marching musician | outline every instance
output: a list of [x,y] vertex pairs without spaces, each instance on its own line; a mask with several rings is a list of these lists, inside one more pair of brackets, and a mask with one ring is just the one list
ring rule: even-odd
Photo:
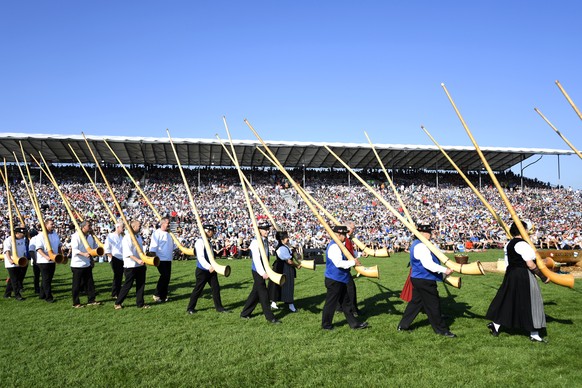
[[[252,263],[253,287],[249,295],[240,315],[242,319],[249,319],[256,305],[260,302],[265,317],[270,323],[279,324],[282,322],[276,318],[271,310],[269,303],[269,297],[266,282],[268,275],[264,266],[259,247],[259,243],[256,237],[250,244]],[[264,221],[258,224],[259,233],[263,243],[267,258],[266,262],[269,262],[269,252],[268,235],[271,227],[268,222]]]
[[[486,317],[492,320],[487,326],[493,336],[498,337],[502,325],[504,328],[523,329],[530,332],[530,340],[534,342],[545,342],[540,335],[540,331],[546,327],[546,320],[540,287],[534,275],[538,276],[545,284],[551,280],[542,274],[535,261],[536,255],[534,250],[521,236],[517,224],[513,223],[510,228],[510,233],[513,237],[505,247],[505,258],[507,267],[503,281],[487,312]],[[520,220],[524,229],[528,230],[528,225]]]
[[[334,240],[332,239],[328,245],[326,253],[325,285],[327,290],[325,303],[323,308],[322,319],[322,328],[325,330],[333,330],[333,318],[337,305],[343,303],[347,292],[347,284],[351,276],[350,272],[350,268],[356,265],[361,265],[358,259],[353,260],[348,260]],[[368,327],[368,322],[358,322],[351,311],[347,309],[342,309],[348,324],[353,329],[363,329]],[[341,243],[344,243],[349,229],[343,225],[336,225],[331,229]]]
[[113,273],[113,279],[111,291],[111,298],[117,299],[120,291],[123,278],[124,267],[122,244],[123,234],[125,227],[122,220],[118,220],[115,225],[115,230],[111,233],[108,234],[104,244],[104,249],[105,253],[108,257]]
[[174,250],[178,247],[175,244],[168,231],[170,221],[169,217],[163,217],[160,222],[160,227],[153,232],[150,242],[149,251],[154,253],[159,257],[160,261],[159,265],[157,268],[160,275],[157,284],[153,297],[154,301],[158,303],[162,303],[168,301],[168,291],[171,274],[173,254]]
[[[187,314],[194,314],[197,302],[206,284],[209,283],[211,287],[213,300],[216,311],[223,313],[231,312],[223,307],[221,299],[220,290],[217,273],[210,263],[208,254],[202,236],[196,240],[195,245],[194,245],[197,261],[197,266],[195,274],[196,278],[196,283],[191,295],[189,304],[187,308]],[[205,233],[208,241],[210,241],[216,230],[216,226],[211,224],[204,224],[203,227]]]
[[[140,257],[137,249],[132,242],[131,233],[127,232],[122,240],[122,247],[124,266],[125,281],[122,286],[115,303],[114,309],[118,310],[123,308],[122,304],[135,281],[136,289],[136,303],[137,307],[146,309],[151,307],[144,303],[144,297],[146,277],[146,265]],[[143,240],[140,234],[141,226],[141,222],[137,220],[132,220],[130,225],[140,248],[142,248]]]
[[286,303],[290,311],[294,313],[298,311],[294,304],[294,281],[296,274],[296,267],[293,258],[293,254],[291,249],[289,246],[289,237],[287,231],[277,231],[276,234],[277,245],[275,251],[276,259],[273,265],[273,269],[275,272],[284,274],[286,279],[283,285],[281,286],[270,280],[268,288],[272,309],[278,309],[276,302],[279,301]]
[[21,257],[27,257],[27,246],[25,238],[26,229],[22,227],[16,227],[13,231],[16,244],[16,253],[18,257],[12,257],[13,249],[13,240],[11,236],[5,239],[3,246],[4,248],[4,263],[9,275],[9,279],[6,284],[6,289],[4,294],[4,298],[10,298],[13,290],[16,300],[21,301],[26,299],[21,295],[22,287],[22,274],[25,268],[20,266],[15,262]]
[[[50,260],[48,250],[47,243],[41,234],[41,238],[37,238],[36,249],[37,254],[36,257],[41,274],[41,285],[39,297],[49,303],[55,302],[52,293],[52,282],[55,271],[55,262]],[[56,232],[54,220],[49,219],[45,221],[45,227],[51,248],[56,252],[61,252],[62,245],[60,238]]]
[[43,238],[42,234],[38,233],[37,229],[33,228],[29,233],[30,239],[28,247],[29,252],[29,256],[31,263],[33,274],[33,286],[35,294],[40,294],[40,269],[37,263],[37,259],[36,246],[38,244],[38,240]]
[[[73,308],[79,308],[84,307],[80,302],[79,295],[82,287],[86,288],[88,299],[87,305],[100,305],[101,303],[95,301],[96,294],[93,276],[93,272],[94,262],[91,255],[87,252],[87,248],[82,241],[79,231],[76,231],[71,238],[71,250],[72,254],[70,263],[72,274],[72,288]],[[79,227],[81,232],[84,236],[89,245],[89,248],[96,249],[97,245],[91,234],[91,223],[86,220],[80,223]]]
[[[347,287],[346,296],[343,303],[338,305],[337,311],[340,312],[346,309],[352,313],[356,318],[361,312],[357,306],[357,295],[356,286],[353,278],[350,272],[348,280]],[[351,239],[355,232],[355,223],[351,221],[347,223],[348,233],[344,242],[344,244],[348,250],[352,255],[355,258],[359,257],[358,252],[355,250],[354,245]]]
[[[457,336],[451,332],[441,314],[439,295],[436,281],[443,281],[443,275],[446,276],[452,273],[452,270],[439,264],[438,258],[431,252],[427,246],[418,239],[415,239],[412,243],[410,249],[411,281],[413,286],[412,299],[407,305],[397,329],[399,331],[410,331],[410,325],[423,308],[435,333],[450,338],[454,338]],[[429,224],[418,225],[417,230],[428,240],[431,238],[433,227]]]

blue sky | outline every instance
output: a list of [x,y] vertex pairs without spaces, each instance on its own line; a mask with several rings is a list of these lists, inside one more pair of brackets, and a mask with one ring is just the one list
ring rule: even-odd
[[[225,137],[221,117],[226,115],[234,139],[255,139],[242,121],[246,117],[265,139],[292,141],[367,142],[362,131],[367,131],[374,143],[432,145],[420,128],[422,123],[442,145],[472,145],[440,85],[445,83],[480,146],[570,149],[532,109],[537,106],[576,147],[582,148],[582,124],[553,81],[559,80],[576,104],[582,108],[582,52],[580,48],[582,3],[575,1],[212,1],[13,1],[0,1],[0,35],[2,39],[0,69],[0,132],[113,135],[165,137],[165,127],[176,137],[214,138],[215,132]],[[576,156],[560,157],[561,184],[582,190],[582,160]],[[525,175],[558,184],[557,157],[549,155],[525,170]]]

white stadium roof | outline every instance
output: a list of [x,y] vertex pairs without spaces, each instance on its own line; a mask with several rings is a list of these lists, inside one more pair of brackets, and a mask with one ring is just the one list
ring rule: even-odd
[[[265,141],[285,167],[328,168],[342,168],[342,165],[322,146],[327,145],[353,168],[379,168],[378,162],[369,144]],[[20,156],[20,141],[27,154],[37,155],[41,151],[47,162],[58,163],[76,163],[77,161],[67,144],[71,145],[83,163],[94,163],[92,158],[81,135],[53,135],[13,133],[2,133],[0,137],[0,156],[8,161],[14,161],[13,152]],[[103,140],[108,142],[124,164],[146,164],[175,165],[176,161],[168,138],[105,136],[93,136],[88,135],[87,139],[92,145],[98,159],[107,163],[117,164],[116,160],[107,147]],[[405,169],[452,170],[453,168],[435,145],[375,144],[376,149],[387,169]],[[193,166],[229,166],[233,165],[217,139],[173,138],[182,164]],[[493,171],[504,171],[534,155],[571,155],[574,151],[530,148],[480,147]],[[241,166],[250,167],[272,166],[256,147],[261,144],[257,141],[241,140],[232,140]],[[451,146],[442,146],[459,167],[466,171],[475,171],[483,169],[477,153],[473,147]]]

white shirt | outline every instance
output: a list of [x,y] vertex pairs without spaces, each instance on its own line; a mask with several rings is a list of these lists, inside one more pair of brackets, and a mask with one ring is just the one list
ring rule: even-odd
[[[124,268],[134,268],[143,266],[144,264],[140,265],[129,256],[139,257],[139,255],[136,247],[134,246],[129,232],[125,234],[122,240],[122,250],[123,254]],[[135,237],[141,249],[143,243],[143,239],[140,235],[136,235]]]
[[152,235],[150,244],[149,249],[150,252],[155,252],[161,261],[172,261],[173,256],[173,252],[176,247],[171,237],[169,232],[156,229]]
[[339,268],[347,269],[352,267],[356,264],[354,260],[342,260],[342,253],[341,249],[337,243],[331,245],[328,249],[327,254],[327,258],[331,260],[336,267]]
[[[536,259],[535,251],[531,247],[526,241],[518,241],[514,246],[515,251],[521,256],[524,261],[532,261]],[[507,244],[504,249],[504,260],[507,267],[508,263],[507,248]]]
[[[92,258],[81,255],[79,253],[87,253],[87,250],[83,243],[78,231],[71,236],[71,243],[72,255],[70,264],[71,268],[86,268],[91,266]],[[90,247],[94,249],[98,246],[97,245],[92,236],[88,235],[86,239]]]
[[105,254],[110,254],[114,257],[120,260],[123,260],[122,241],[124,235],[113,232],[114,233],[109,233],[105,241],[104,246],[104,250]]
[[195,250],[196,258],[198,262],[204,269],[209,270],[211,266],[211,265],[206,258],[204,254],[205,250],[205,247],[204,242],[202,238],[198,238],[200,239],[197,239],[194,246]]
[[[267,273],[266,272],[263,265],[263,261],[262,261],[258,242],[257,239],[253,239],[250,245],[251,255],[255,268],[256,272],[261,276],[262,276]],[[265,250],[267,251],[269,246],[265,244]]]
[[436,273],[446,273],[447,268],[443,266],[438,264],[433,261],[431,252],[427,246],[421,242],[414,246],[412,254],[414,258],[419,260],[424,268],[431,272]]
[[[14,258],[12,254],[12,239],[13,238],[9,237],[5,239],[3,246],[3,251],[5,255],[9,252],[13,261],[21,257],[27,257],[26,246],[26,242],[24,238],[16,240],[16,249],[18,257]],[[10,263],[6,256],[5,256],[4,260],[5,268],[14,268],[19,266],[16,264],[10,264]]]
[[[60,238],[54,230],[52,233],[48,234],[49,241],[52,249],[55,254],[59,252],[59,249],[61,245]],[[38,235],[42,237],[37,239],[36,246],[37,251],[42,250],[48,256],[48,251],[44,237],[42,233]],[[37,264],[54,264],[54,261],[49,260],[40,254],[37,253]]]

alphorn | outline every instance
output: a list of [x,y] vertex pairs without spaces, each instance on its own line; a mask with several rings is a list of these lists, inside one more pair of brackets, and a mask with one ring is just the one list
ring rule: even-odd
[[[383,163],[374,146],[366,132],[364,132],[365,135],[384,173],[386,177],[389,182],[394,194],[403,210],[406,216],[406,218],[410,223],[412,225],[416,227],[412,218],[408,211],[408,210],[397,191],[395,186],[392,180],[387,172]],[[460,277],[450,276],[450,275],[444,277],[443,281],[447,283],[456,288],[460,289],[462,283]]]
[[[95,192],[100,199],[105,209],[109,215],[114,225],[117,221],[117,219],[109,207],[103,196],[93,180],[93,179],[81,162],[80,159],[70,144],[68,145],[79,164],[79,165],[84,172],[88,178]],[[100,241],[96,239],[97,243],[101,246],[103,246]]]
[[582,115],[581,113],[568,94],[562,86],[558,80],[555,81],[555,82],[557,86],[563,94],[580,119],[582,120]]
[[233,164],[234,163],[237,170],[243,191],[247,208],[253,227],[263,266],[267,275],[271,281],[281,286],[285,283],[286,279],[285,275],[276,272],[272,269],[269,258],[267,255],[265,247],[257,223],[244,179],[242,177],[242,173],[230,134],[225,116],[223,116],[223,121],[231,147]]
[[169,140],[178,165],[181,176],[182,176],[183,182],[187,192],[191,207],[195,216],[199,232],[203,241],[206,252],[208,256],[209,262],[213,268],[217,273],[227,277],[231,274],[231,267],[228,265],[224,265],[218,264],[215,260],[214,253],[211,247],[202,223],[201,218],[195,203],[180,161],[176,148],[170,135],[169,129],[166,129]]
[[482,264],[478,261],[468,264],[460,264],[453,261],[445,255],[430,241],[423,236],[416,228],[416,227],[407,220],[379,194],[362,178],[348,165],[326,145],[323,146],[354,176],[403,224],[422,242],[426,245],[429,250],[446,266],[456,272],[461,274],[478,275],[484,275],[485,273]]
[[129,235],[141,261],[142,261],[147,265],[154,266],[158,267],[160,260],[158,256],[149,256],[144,253],[138,241],[132,228],[124,214],[120,204],[118,202],[105,174],[102,169],[87,139],[83,132],[82,134],[88,148],[101,175],[111,197],[113,202],[116,207],[125,226],[126,231]]
[[86,250],[92,257],[96,257],[103,256],[104,252],[104,248],[102,247],[93,248],[89,243],[77,221],[69,202],[60,188],[56,180],[43,155],[39,152],[40,157],[45,165],[44,169],[41,164],[35,157],[31,155],[33,159],[42,170],[44,171],[52,185],[54,186],[62,201],[78,234],[80,239]]
[[574,279],[571,274],[563,275],[559,275],[548,269],[531,240],[528,234],[501,186],[471,132],[464,120],[460,112],[457,108],[444,83],[440,83],[445,92],[459,119],[475,148],[483,164],[487,170],[491,179],[498,191],[520,233],[522,238],[531,246],[535,253],[536,257],[536,263],[543,275],[550,279],[553,283],[572,288],[574,287]]
[[[248,188],[250,188],[257,201],[267,216],[270,220],[272,224],[277,231],[281,231],[281,229],[270,212],[269,211],[263,201],[255,190],[250,182],[241,170],[240,176],[245,182]],[[297,255],[293,254],[293,259],[297,265],[294,266],[299,269],[304,268],[315,270],[316,267],[315,260],[303,260],[303,248],[299,244],[296,251]],[[216,136],[221,144],[226,153],[232,162],[236,165],[238,160],[236,162],[228,149],[224,143],[217,134]]]
[[[286,170],[278,161],[276,157],[260,136],[248,121],[247,119],[243,120],[246,124],[261,143],[270,156],[272,161],[272,162],[277,161],[275,165],[286,177],[293,186],[297,192],[299,194],[329,235],[339,247],[343,254],[348,260],[357,261],[345,246],[338,238],[329,225],[323,218],[315,208],[312,202],[305,196],[304,192],[297,183]],[[375,268],[369,268],[359,265],[354,266],[354,268],[357,272],[364,276],[369,277],[379,278],[379,271]]]
[[11,259],[13,263],[21,267],[26,267],[28,264],[28,259],[25,257],[19,257],[17,250],[16,241],[12,211],[12,205],[10,199],[10,192],[6,159],[4,159],[4,172],[5,170],[4,179],[7,196],[7,200],[9,219],[9,227],[11,238],[12,246],[12,250],[10,253]]
[[539,109],[535,108],[534,107],[534,111],[539,114],[542,118],[560,137],[582,160],[582,154],[554,125],[543,115]]
[[[14,210],[17,214],[17,216],[19,220],[22,225],[26,225],[24,218],[19,210],[18,206],[11,191],[9,191],[8,194],[10,200],[11,200],[14,207]],[[3,174],[2,169],[0,169],[0,177],[4,182],[5,178],[4,173]]]
[[[305,197],[322,211],[330,221],[337,225],[341,225],[337,218],[336,218],[321,204],[310,194],[301,186],[297,185],[294,190],[301,190],[303,196]],[[386,249],[384,248],[378,251],[372,249],[367,247],[361,241],[354,237],[349,237],[356,245],[361,250],[367,253],[370,251],[376,251],[377,254],[369,256],[382,257],[389,257],[390,255]],[[279,161],[272,158],[268,155],[261,149],[257,147],[257,150],[275,166],[279,169],[285,169]],[[378,272],[378,266],[371,267],[365,267],[362,271],[363,273],[364,269],[367,274],[372,275]],[[378,277],[376,276],[367,276],[370,277]]]
[[[8,195],[10,200],[11,200],[18,217],[22,225],[26,225],[25,221],[22,215],[19,210],[16,202],[11,192],[9,190]],[[0,169],[0,177],[3,181],[5,180],[4,175],[1,168]],[[0,260],[4,260],[4,255],[1,251],[0,254]]]
[[31,186],[29,187],[23,172],[20,166],[15,153],[13,154],[18,168],[22,176],[28,194],[38,219],[47,251],[49,260],[53,261],[58,264],[65,264],[69,261],[59,252],[55,253],[52,248],[41,210],[38,202],[38,198],[35,191],[34,186],[24,151],[21,141],[20,146],[24,163],[27,173],[28,180]]
[[438,148],[468,185],[481,202],[485,206],[495,219],[499,225],[504,231],[509,239],[512,237],[509,231],[509,228],[506,223],[502,220],[500,216],[472,183],[468,178],[443,148],[433,137],[423,125],[421,125],[421,128],[428,136]]
[[[159,221],[161,221],[162,217],[153,205],[145,193],[140,186],[135,180],[131,174],[123,164],[118,156],[106,140],[104,142],[111,152],[134,185],[146,202],[152,211]],[[183,246],[178,239],[171,230],[167,230],[174,243],[182,253],[188,256],[195,256],[195,252],[193,248],[188,248]]]

